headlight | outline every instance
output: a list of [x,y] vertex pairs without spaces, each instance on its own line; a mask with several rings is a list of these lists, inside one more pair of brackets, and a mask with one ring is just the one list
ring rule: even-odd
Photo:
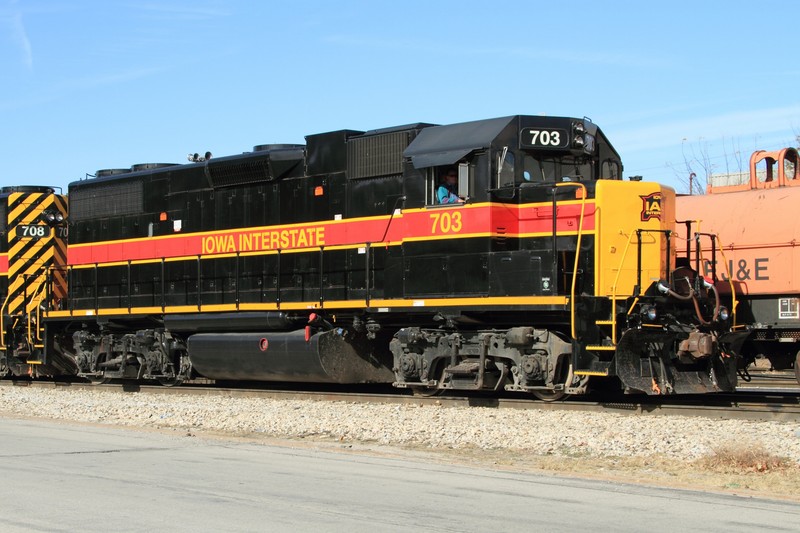
[[729,318],[729,312],[727,308],[723,306],[721,306],[719,310],[719,312],[718,317],[720,321],[727,321]]
[[656,320],[658,315],[655,306],[645,306],[642,310],[642,314],[650,321],[654,321]]

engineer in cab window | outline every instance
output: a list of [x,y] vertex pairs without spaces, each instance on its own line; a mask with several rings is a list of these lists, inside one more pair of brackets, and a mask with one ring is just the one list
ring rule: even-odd
[[463,203],[463,199],[457,195],[458,187],[458,176],[455,169],[448,169],[441,176],[441,180],[436,192],[437,200],[439,204],[450,204]]

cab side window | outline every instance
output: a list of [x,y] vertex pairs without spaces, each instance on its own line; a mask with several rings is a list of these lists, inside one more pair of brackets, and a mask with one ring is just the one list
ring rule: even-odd
[[469,165],[465,163],[429,168],[427,175],[428,185],[427,190],[428,198],[427,205],[452,205],[464,203],[469,196],[470,178],[470,169]]

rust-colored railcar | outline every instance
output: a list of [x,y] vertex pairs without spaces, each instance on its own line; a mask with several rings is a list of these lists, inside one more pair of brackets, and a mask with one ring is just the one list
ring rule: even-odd
[[[798,151],[792,147],[776,151],[757,151],[751,155],[749,180],[741,184],[708,187],[705,195],[681,196],[676,199],[676,221],[694,221],[693,231],[716,234],[721,252],[715,265],[704,257],[700,262],[705,275],[731,281],[738,301],[736,323],[751,332],[741,350],[745,367],[759,357],[767,357],[775,369],[787,369],[793,366],[800,381],[800,276],[798,270],[800,263],[800,218],[795,210],[800,208],[800,175],[798,171]],[[703,253],[710,252],[707,245]]]

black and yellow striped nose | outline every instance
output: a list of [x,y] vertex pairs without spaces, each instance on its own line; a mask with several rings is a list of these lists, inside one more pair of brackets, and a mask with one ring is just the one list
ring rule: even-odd
[[[8,276],[9,288],[4,313],[12,315],[30,312],[48,296],[52,299],[64,298],[66,290],[66,276],[65,272],[67,244],[66,231],[67,202],[65,197],[46,192],[14,193],[9,195],[7,213],[8,259]],[[50,275],[54,281],[48,290],[47,282]]]

